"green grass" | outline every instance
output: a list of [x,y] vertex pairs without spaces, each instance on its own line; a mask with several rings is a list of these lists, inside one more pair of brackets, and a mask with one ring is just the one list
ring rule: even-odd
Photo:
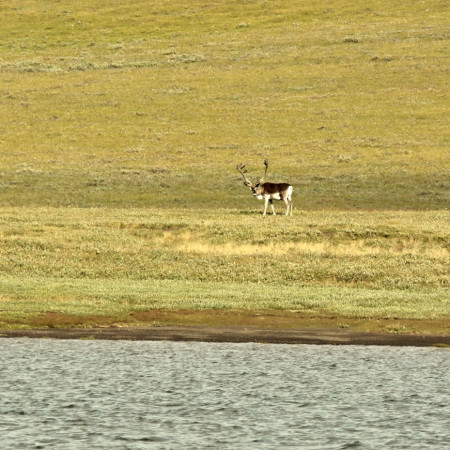
[[0,325],[7,327],[36,322],[44,314],[49,326],[55,318],[48,313],[78,318],[76,323],[90,322],[115,324],[129,322],[133,314],[153,310],[193,310],[297,311],[313,317],[333,317],[353,319],[424,319],[441,321],[450,317],[449,271],[450,235],[447,212],[307,212],[292,217],[270,216],[263,218],[257,213],[231,209],[213,210],[30,208],[5,208],[1,210],[0,231],[0,305]]
[[0,5],[3,21],[0,37],[0,102],[1,205],[27,205],[140,207],[144,206],[207,207],[250,205],[247,191],[243,189],[234,166],[241,161],[248,162],[253,176],[261,176],[263,156],[271,159],[270,178],[294,183],[298,209],[437,209],[448,207],[450,200],[448,145],[448,5],[444,1],[398,3],[379,1],[335,2],[245,1],[206,3],[192,0],[188,6],[175,2],[136,2],[106,1],[44,3],[7,1]]
[[[116,0],[43,2],[7,0],[0,4],[0,203],[0,325],[5,326],[31,326],[44,313],[89,317],[88,323],[128,323],[131,314],[153,309],[302,311],[309,315],[372,318],[445,320],[449,319],[450,175],[448,119],[448,3],[443,1],[398,3],[378,0],[346,2],[288,1],[145,2]],[[264,157],[270,158],[269,179],[294,184],[294,218],[260,217],[262,204],[250,196],[234,166],[246,161],[252,179],[262,176]]]

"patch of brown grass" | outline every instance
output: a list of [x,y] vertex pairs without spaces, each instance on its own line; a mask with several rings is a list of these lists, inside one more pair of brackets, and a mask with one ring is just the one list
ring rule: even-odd
[[150,324],[154,326],[172,325],[189,326],[205,325],[214,327],[235,326],[244,326],[268,329],[334,328],[343,328],[355,331],[384,331],[398,333],[421,333],[446,334],[450,333],[450,322],[446,319],[417,320],[399,319],[379,319],[375,320],[338,316],[329,316],[311,315],[294,311],[269,311],[265,310],[257,311],[235,310],[205,310],[201,311],[179,310],[174,311],[158,310],[131,313],[130,320],[138,325],[145,325]]
[[242,309],[221,310],[221,309],[195,311],[191,310],[170,310],[157,309],[124,314],[121,318],[105,315],[90,315],[86,316],[49,311],[22,319],[4,319],[3,323],[13,328],[20,323],[20,328],[44,329],[124,327],[146,326],[150,327],[171,326],[239,327],[243,327],[278,330],[289,329],[345,329],[356,332],[386,332],[399,334],[406,333],[429,334],[450,334],[450,321],[446,319],[424,319],[420,320],[388,318],[367,319],[326,314],[310,314],[298,311],[282,310],[262,310],[250,311]]
[[80,327],[87,328],[92,327],[109,326],[114,325],[115,322],[112,318],[103,316],[94,316],[96,315],[86,316],[72,315],[56,312],[48,311],[33,317],[29,317],[25,322],[25,324],[33,328],[71,328]]

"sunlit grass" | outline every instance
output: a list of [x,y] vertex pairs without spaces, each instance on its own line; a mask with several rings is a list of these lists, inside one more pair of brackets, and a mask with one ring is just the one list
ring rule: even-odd
[[445,293],[438,290],[399,291],[350,288],[281,286],[252,283],[215,282],[160,280],[132,281],[120,279],[104,280],[96,280],[33,278],[18,281],[10,278],[0,278],[0,284],[4,293],[1,299],[2,306],[7,313],[3,315],[6,323],[12,318],[21,319],[36,316],[42,313],[54,312],[77,316],[93,316],[106,317],[117,323],[126,322],[128,317],[132,313],[156,309],[171,310],[193,310],[229,309],[258,311],[267,310],[281,310],[296,311],[317,316],[337,315],[342,317],[380,319],[385,318],[416,319],[440,319],[449,317],[450,299]]
[[349,3],[327,2],[228,2],[179,4],[175,2],[59,2],[53,6],[9,0],[1,5],[4,25],[0,31],[0,82],[3,87],[0,105],[1,204],[14,205],[115,206],[234,207],[236,203],[249,205],[251,200],[235,172],[236,162],[248,161],[252,176],[260,176],[263,157],[271,159],[270,178],[294,184],[297,209],[437,209],[449,206],[447,50],[446,7],[442,1],[431,4],[415,1],[402,5],[378,1]]

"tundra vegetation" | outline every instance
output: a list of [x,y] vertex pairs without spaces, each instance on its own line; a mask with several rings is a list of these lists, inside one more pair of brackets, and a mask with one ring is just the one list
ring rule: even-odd
[[[335,1],[174,1],[94,0],[45,2],[5,0],[0,6],[0,328],[157,324],[171,323],[246,324],[277,327],[332,326],[393,331],[450,332],[450,172],[448,106],[448,2]],[[243,185],[235,164],[244,162],[254,180],[263,176],[265,156],[271,161],[267,180],[293,184],[294,216],[260,216],[264,206]],[[275,202],[277,212],[284,212],[283,203]]]

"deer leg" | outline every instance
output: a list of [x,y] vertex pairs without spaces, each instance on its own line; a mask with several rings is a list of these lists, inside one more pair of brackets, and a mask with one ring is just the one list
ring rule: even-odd
[[274,200],[270,199],[269,200],[271,207],[273,215],[276,215],[275,209],[274,208],[273,201]]
[[292,187],[291,190],[285,198],[283,199],[287,207],[286,214],[287,215],[289,215],[289,210],[290,212],[291,217],[292,215],[293,205],[291,197]]
[[268,197],[266,197],[264,198],[265,204],[263,216],[267,215],[266,214],[267,207],[268,205],[268,201],[269,201]]
[[283,198],[283,200],[286,206],[286,211],[285,215],[288,215],[289,214],[290,202],[288,198]]
[[291,200],[289,199],[285,199],[286,209],[286,215],[290,215],[289,214],[292,216],[293,215],[292,210],[293,212],[293,204]]

